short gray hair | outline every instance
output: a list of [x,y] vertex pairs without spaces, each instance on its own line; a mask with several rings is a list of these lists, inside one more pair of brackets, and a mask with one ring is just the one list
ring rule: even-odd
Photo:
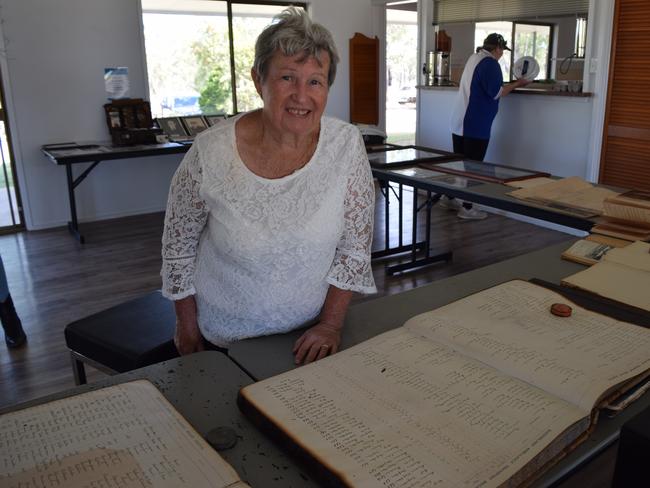
[[312,56],[320,61],[320,53],[325,52],[329,55],[330,63],[328,74],[328,86],[332,85],[335,79],[337,66],[339,58],[331,33],[323,26],[312,21],[304,10],[293,7],[289,7],[273,18],[274,22],[264,29],[257,39],[255,47],[255,56],[253,68],[263,81],[268,73],[269,63],[277,49],[285,56],[293,56],[303,51],[307,57]]

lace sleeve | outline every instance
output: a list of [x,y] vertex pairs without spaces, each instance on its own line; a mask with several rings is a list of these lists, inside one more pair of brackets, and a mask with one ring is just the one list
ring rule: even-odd
[[205,203],[199,195],[199,189],[202,177],[198,151],[195,144],[190,148],[173,177],[170,188],[166,210],[162,242],[162,255],[163,263],[161,273],[163,283],[162,290],[163,295],[169,299],[176,300],[195,294],[194,283],[194,270],[196,254],[200,236],[207,220],[208,211]]
[[352,168],[348,177],[347,186],[347,191],[344,203],[344,229],[336,251],[335,256],[327,277],[327,282],[341,289],[360,292],[365,294],[376,293],[376,289],[371,266],[371,248],[373,233],[374,205],[374,187],[370,168],[361,135],[357,131],[355,140],[352,144],[350,164]]

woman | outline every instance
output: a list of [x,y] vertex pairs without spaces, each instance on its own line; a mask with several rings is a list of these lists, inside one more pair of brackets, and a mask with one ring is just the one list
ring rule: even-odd
[[330,33],[322,26],[312,23],[304,11],[289,7],[257,39],[252,77],[264,108],[228,119],[198,136],[177,171],[171,184],[163,238],[163,294],[174,301],[177,319],[175,342],[181,355],[204,349],[203,338],[222,349],[235,340],[289,331],[317,320],[298,340],[293,349],[296,364],[308,363],[337,352],[345,314],[353,292],[372,293],[376,291],[370,263],[374,197],[372,178],[362,138],[354,126],[323,116],[329,89],[335,78],[338,56]]

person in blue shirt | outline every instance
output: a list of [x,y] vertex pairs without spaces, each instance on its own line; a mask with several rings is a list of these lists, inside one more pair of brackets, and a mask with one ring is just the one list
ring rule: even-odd
[[[458,95],[451,119],[451,128],[454,152],[472,160],[483,161],[489,144],[491,127],[498,111],[499,99],[510,93],[513,89],[527,85],[529,81],[523,78],[503,86],[503,78],[499,60],[503,55],[505,50],[511,51],[503,37],[495,32],[486,37],[481,48],[467,60],[460,82]],[[458,200],[446,200],[446,207],[459,209],[458,217],[466,219],[481,219],[488,217],[486,213],[474,208],[468,203],[461,204]]]
[[4,332],[6,345],[10,348],[17,348],[22,346],[26,341],[26,336],[22,327],[22,324],[17,314],[9,290],[4,265],[0,256],[0,319]]

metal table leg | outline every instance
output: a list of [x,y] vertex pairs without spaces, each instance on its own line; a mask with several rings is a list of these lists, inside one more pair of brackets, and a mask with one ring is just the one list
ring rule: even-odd
[[79,231],[77,215],[75,196],[74,190],[75,188],[73,177],[71,164],[69,162],[66,166],[66,173],[71,219],[68,223],[68,230],[82,245],[85,241],[84,237]]
[[101,161],[95,161],[87,168],[75,179],[73,176],[72,167],[72,163],[66,163],[66,175],[70,209],[71,219],[68,223],[68,230],[81,244],[85,244],[85,238],[80,232],[78,222],[75,194],[75,189]]
[[[407,262],[387,267],[386,272],[390,275],[441,262],[449,262],[454,254],[450,251],[434,255],[430,254],[431,232],[431,211],[433,207],[440,199],[440,195],[436,194],[432,195],[431,191],[427,191],[427,197],[422,205],[418,205],[418,189],[413,187],[413,203],[412,210],[413,214],[412,225],[412,237],[411,242],[417,245],[410,245],[411,259]],[[417,242],[417,219],[419,212],[426,208],[426,218],[425,241]],[[418,258],[418,251],[424,249],[424,258]]]

